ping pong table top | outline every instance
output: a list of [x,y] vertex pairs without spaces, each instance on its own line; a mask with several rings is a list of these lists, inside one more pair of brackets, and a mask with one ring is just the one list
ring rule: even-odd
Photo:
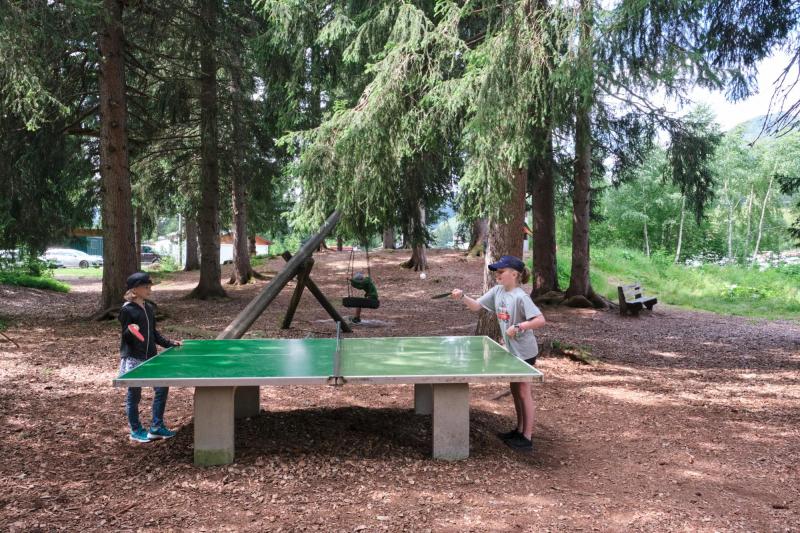
[[[344,383],[467,383],[507,381],[538,381],[543,378],[540,372],[512,355],[488,337],[449,337],[395,337],[343,339],[338,347],[336,339],[257,339],[235,340],[186,340],[183,346],[171,348],[114,380],[114,386],[226,386],[330,384],[332,378],[339,377]],[[337,347],[341,353],[337,365]]]

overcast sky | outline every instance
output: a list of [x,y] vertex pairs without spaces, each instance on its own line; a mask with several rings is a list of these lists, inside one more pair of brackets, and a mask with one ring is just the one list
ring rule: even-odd
[[[774,90],[774,83],[788,64],[791,56],[783,52],[779,52],[762,61],[759,66],[758,81],[759,92],[746,100],[734,103],[727,101],[723,93],[713,93],[703,89],[697,89],[691,93],[691,97],[695,104],[705,103],[710,106],[717,116],[717,121],[725,132],[743,122],[759,116],[764,115],[768,112],[770,100]],[[694,105],[687,106],[682,109],[674,101],[671,105],[667,103],[669,109],[682,112],[688,112]],[[787,101],[792,102],[800,99],[800,90],[796,88],[789,96]],[[792,74],[797,74],[797,66]]]

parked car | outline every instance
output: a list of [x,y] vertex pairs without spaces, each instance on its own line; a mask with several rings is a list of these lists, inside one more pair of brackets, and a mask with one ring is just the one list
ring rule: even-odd
[[160,262],[161,257],[151,246],[147,245],[141,245],[141,255],[140,260],[142,264],[151,264]]
[[[0,250],[0,269],[12,267],[20,267],[25,265],[25,261],[23,261],[21,252],[18,250]],[[56,268],[60,268],[64,266],[60,260],[54,259],[48,259],[43,256],[39,256],[37,259],[45,264],[47,268],[51,269]]]
[[5,267],[18,266],[22,264],[18,250],[0,250],[0,268]]
[[52,261],[57,264],[60,263],[65,267],[74,267],[87,268],[91,266],[98,267],[104,265],[102,256],[90,255],[78,250],[58,248],[51,248],[46,251],[42,258],[46,261]]

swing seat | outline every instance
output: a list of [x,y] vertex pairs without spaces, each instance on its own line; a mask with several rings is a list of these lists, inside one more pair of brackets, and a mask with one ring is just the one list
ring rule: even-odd
[[379,300],[370,298],[362,297],[344,297],[342,301],[343,306],[347,308],[356,308],[379,309]]

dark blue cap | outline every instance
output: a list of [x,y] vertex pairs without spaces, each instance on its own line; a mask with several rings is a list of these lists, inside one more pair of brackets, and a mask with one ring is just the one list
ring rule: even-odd
[[127,289],[129,290],[142,285],[152,285],[153,283],[151,279],[149,274],[144,272],[136,272],[127,278],[126,285],[127,283]]
[[505,255],[500,258],[497,262],[493,263],[488,266],[489,270],[494,271],[504,268],[510,268],[520,272],[524,271],[525,266],[522,260],[518,258],[513,256]]

